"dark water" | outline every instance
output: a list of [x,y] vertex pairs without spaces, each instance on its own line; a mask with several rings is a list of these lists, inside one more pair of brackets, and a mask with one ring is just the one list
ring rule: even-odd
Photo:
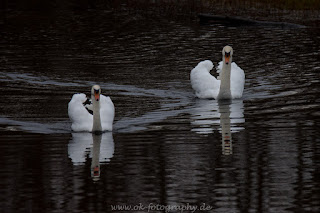
[[[319,28],[293,29],[289,28],[248,26],[230,27],[217,24],[203,25],[193,22],[162,19],[134,14],[128,15],[115,15],[108,12],[91,11],[80,13],[63,12],[49,15],[26,12],[10,16],[7,22],[1,26],[0,55],[0,96],[0,163],[0,212],[122,212],[118,210],[112,211],[112,205],[131,205],[132,209],[126,212],[165,212],[165,207],[190,207],[186,210],[178,209],[169,212],[192,212],[191,207],[198,207],[198,212],[320,212],[320,206],[320,138],[319,52],[320,40]],[[196,99],[189,83],[189,72],[200,60],[211,59],[215,64],[221,60],[221,50],[226,43],[234,47],[234,60],[246,72],[246,81],[243,99],[229,102]],[[97,136],[86,133],[72,133],[67,112],[67,105],[73,94],[79,91],[88,94],[93,84],[100,84],[104,93],[110,96],[115,104],[116,114],[113,132]]]

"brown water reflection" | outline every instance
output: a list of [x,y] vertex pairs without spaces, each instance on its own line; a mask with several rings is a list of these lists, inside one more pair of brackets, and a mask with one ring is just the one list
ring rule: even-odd
[[[1,31],[0,52],[0,80],[2,85],[0,111],[0,146],[2,166],[0,170],[0,207],[5,212],[111,212],[111,205],[137,205],[141,204],[182,205],[188,204],[200,206],[204,203],[212,207],[214,212],[318,212],[320,207],[319,196],[319,68],[319,28],[287,29],[268,27],[226,27],[222,25],[200,25],[195,22],[171,21],[155,18],[146,19],[141,15],[129,16],[116,15],[103,11],[91,11],[79,14],[60,13],[47,20],[33,14],[23,14],[28,18],[23,19],[19,16]],[[189,72],[200,60],[211,59],[216,63],[221,59],[221,46],[231,44],[235,50],[234,59],[246,72],[246,83],[243,99],[221,104],[213,100],[200,100],[195,98],[189,82]],[[85,92],[95,83],[100,84],[104,94],[110,95],[116,107],[116,115],[113,133],[101,137],[101,141],[86,133],[71,133],[67,110],[67,104],[74,92]],[[99,178],[92,178],[97,164],[99,168]],[[26,24],[30,19],[37,20],[40,24]],[[224,139],[230,130],[230,142]]]

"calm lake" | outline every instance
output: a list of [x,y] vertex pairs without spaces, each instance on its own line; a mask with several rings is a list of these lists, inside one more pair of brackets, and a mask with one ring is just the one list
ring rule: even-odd
[[[121,212],[120,207],[128,206],[127,212],[165,212],[171,208],[170,212],[181,212],[183,207],[190,207],[182,212],[194,212],[191,207],[196,207],[199,212],[320,212],[320,63],[319,58],[320,28],[310,27],[301,28],[280,26],[227,26],[219,23],[201,24],[197,21],[173,20],[130,13],[113,14],[109,11],[92,11],[74,13],[67,11],[49,15],[29,12],[15,14],[0,26],[0,81],[1,85],[0,116],[0,206],[1,212]],[[216,67],[221,58],[221,49],[228,44],[234,48],[233,60],[245,71],[246,80],[243,98],[226,102],[197,99],[191,87],[189,77],[191,69],[204,59],[211,59]],[[116,112],[113,131],[97,136],[87,133],[72,133],[67,107],[73,93],[84,93],[89,95],[92,84],[100,84],[103,94],[110,96],[115,106]]]

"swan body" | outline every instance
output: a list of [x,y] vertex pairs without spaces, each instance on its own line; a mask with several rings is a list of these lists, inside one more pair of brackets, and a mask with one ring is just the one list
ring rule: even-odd
[[101,94],[100,86],[96,85],[92,87],[91,94],[91,99],[88,99],[85,94],[81,93],[78,94],[74,94],[71,100],[68,105],[68,114],[70,119],[72,123],[71,128],[74,131],[79,132],[88,131],[86,132],[100,133],[106,131],[112,131],[114,116],[115,112],[114,105],[110,97],[105,96]]
[[223,59],[219,64],[216,71],[220,74],[217,79],[209,73],[213,68],[213,64],[210,60],[206,60],[201,62],[191,71],[190,76],[191,83],[192,87],[195,91],[196,96],[199,98],[208,99],[212,98],[217,99],[232,99],[241,98],[243,93],[245,80],[245,75],[243,70],[234,62],[232,62],[232,57],[233,51],[230,46],[225,46],[222,51]]

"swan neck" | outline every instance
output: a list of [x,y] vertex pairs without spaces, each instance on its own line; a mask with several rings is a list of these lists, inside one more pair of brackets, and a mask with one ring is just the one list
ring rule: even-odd
[[230,83],[231,71],[231,62],[228,64],[227,65],[224,61],[221,73],[221,78],[220,76],[221,81],[219,94],[218,97],[220,99],[231,99]]
[[228,65],[224,63],[222,70],[221,77],[221,86],[227,88],[231,89],[230,88],[230,82],[231,70],[231,66],[229,63]]
[[100,114],[100,100],[98,101],[96,101],[94,97],[92,97],[93,107],[93,125],[92,132],[95,133],[101,133],[102,131],[101,121]]

